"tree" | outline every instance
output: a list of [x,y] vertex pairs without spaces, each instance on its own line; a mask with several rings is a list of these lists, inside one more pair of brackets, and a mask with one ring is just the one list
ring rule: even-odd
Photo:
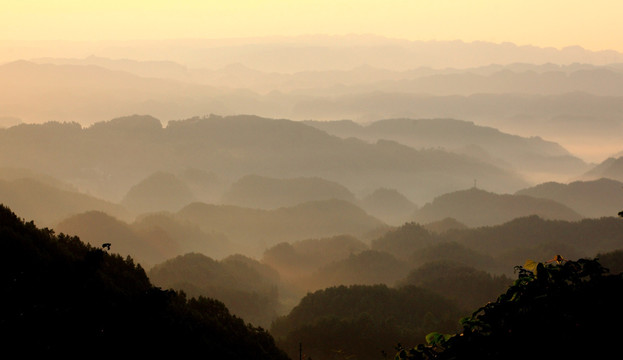
[[610,330],[623,324],[623,278],[621,274],[611,274],[595,259],[584,259],[569,261],[559,258],[547,263],[528,262],[523,266],[517,267],[518,277],[514,284],[494,302],[487,304],[476,311],[472,315],[461,320],[462,332],[453,335],[432,333],[426,337],[427,344],[422,344],[410,349],[398,348],[397,359],[467,359],[471,358],[486,359],[553,358],[595,358],[618,351],[620,332]]

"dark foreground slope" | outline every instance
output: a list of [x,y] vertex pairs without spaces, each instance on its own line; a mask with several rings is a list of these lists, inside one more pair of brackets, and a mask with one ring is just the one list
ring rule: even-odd
[[427,338],[428,344],[401,350],[396,357],[397,360],[430,359],[549,359],[553,358],[568,359],[601,359],[610,358],[620,350],[620,325],[623,320],[623,308],[620,303],[623,298],[623,276],[611,274],[595,260],[581,259],[577,261],[565,261],[545,263],[529,263],[519,268],[519,275],[514,284],[494,302],[490,302],[462,321],[463,330],[455,335],[429,334]]
[[264,330],[246,325],[242,320],[231,315],[222,303],[206,298],[188,299],[182,294],[153,287],[142,268],[131,259],[109,254],[104,250],[84,244],[76,237],[55,234],[49,229],[38,229],[32,222],[26,223],[4,206],[0,206],[0,252],[3,256],[0,267],[2,296],[4,305],[0,309],[0,331],[4,334],[2,342],[4,351],[26,357],[37,354],[56,355],[72,358],[85,358],[115,355],[167,356],[204,355],[209,358],[254,359],[287,359],[286,355],[276,347],[271,336]]

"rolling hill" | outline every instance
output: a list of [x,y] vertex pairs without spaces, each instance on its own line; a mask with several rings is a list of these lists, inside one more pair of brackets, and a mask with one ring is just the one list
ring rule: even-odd
[[588,164],[572,154],[557,143],[537,137],[524,137],[505,133],[491,127],[479,126],[472,122],[452,119],[405,119],[378,120],[365,125],[349,121],[305,121],[305,123],[344,138],[355,137],[370,141],[377,141],[381,139],[393,140],[416,149],[441,147],[451,151],[475,157],[502,167],[514,169],[529,177],[553,177],[558,178],[575,176],[584,169],[588,169]]
[[194,203],[187,206],[174,215],[178,218],[191,222],[206,232],[218,232],[226,235],[240,253],[258,258],[268,248],[280,242],[289,242],[313,238],[321,238],[347,234],[358,236],[386,226],[383,222],[365,213],[362,209],[347,201],[333,199],[329,200],[308,202],[291,207],[268,210],[255,209],[224,205],[214,205],[202,203]]
[[26,217],[33,220],[40,226],[50,227],[69,216],[88,211],[101,211],[106,212],[122,219],[129,219],[131,213],[122,206],[112,202],[106,201],[72,189],[65,186],[50,182],[45,183],[33,178],[17,178],[13,180],[0,180],[0,202],[18,211]]
[[586,217],[603,217],[616,216],[623,208],[623,183],[619,181],[604,178],[587,181],[576,181],[566,184],[551,182],[540,184],[536,186],[518,191],[516,195],[526,195],[534,197],[550,199],[556,201],[569,207]]
[[299,122],[242,115],[227,117],[214,116],[169,122],[165,128],[153,117],[136,115],[99,123],[86,128],[74,123],[49,123],[38,125],[22,125],[0,130],[0,163],[8,167],[22,167],[47,174],[68,182],[110,201],[120,201],[131,187],[156,172],[183,173],[187,168],[216,174],[225,181],[233,182],[249,174],[272,178],[305,178],[316,177],[341,184],[354,193],[362,190],[383,187],[395,189],[416,203],[430,201],[434,196],[465,187],[476,178],[481,186],[496,192],[513,192],[530,185],[520,175],[470,157],[438,149],[419,150],[391,141],[383,140],[373,143],[355,139],[342,139]]
[[546,219],[554,219],[572,221],[580,220],[582,216],[567,206],[552,200],[533,197],[524,195],[496,194],[475,188],[453,192],[438,197],[423,206],[415,213],[414,218],[417,222],[427,223],[451,217],[470,227],[498,225],[516,218],[532,215],[537,215]]
[[583,180],[594,180],[602,178],[607,178],[619,181],[623,181],[623,157],[610,157],[605,160],[588,171],[579,177]]
[[291,207],[305,202],[335,199],[356,203],[355,195],[348,189],[340,184],[315,177],[309,178],[298,177],[300,178],[279,179],[253,175],[247,175],[232,184],[229,190],[223,196],[221,201],[225,204],[243,207],[266,209],[273,209],[281,207]]
[[173,174],[164,172],[156,172],[130,188],[128,192],[121,201],[121,204],[136,214],[161,211],[176,211],[197,200],[188,186],[181,180]]

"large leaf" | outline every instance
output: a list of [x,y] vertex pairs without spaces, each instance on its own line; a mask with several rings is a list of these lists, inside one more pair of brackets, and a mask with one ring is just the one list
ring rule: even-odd
[[538,265],[538,263],[532,260],[526,260],[526,261],[523,266],[524,269],[530,271],[534,273],[535,272]]

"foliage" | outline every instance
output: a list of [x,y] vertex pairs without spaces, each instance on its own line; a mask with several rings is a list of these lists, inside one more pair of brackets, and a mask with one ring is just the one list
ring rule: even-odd
[[403,258],[407,257],[417,250],[432,244],[434,241],[434,236],[426,229],[417,223],[411,222],[403,225],[387,233],[379,238],[372,241],[371,245],[371,249],[379,251],[385,251],[399,258]]
[[408,286],[398,289],[380,285],[354,285],[333,287],[316,291],[305,296],[289,314],[276,320],[271,327],[271,332],[276,339],[278,345],[292,357],[298,356],[298,344],[302,343],[305,354],[311,358],[338,359],[354,356],[359,359],[378,359],[383,351],[390,354],[396,340],[424,339],[425,334],[435,329],[456,330],[459,312],[452,302],[430,291],[414,286]]
[[612,273],[623,273],[623,250],[619,250],[611,251],[612,252],[600,253],[596,255],[602,265],[608,269]]
[[495,264],[495,260],[489,255],[471,249],[454,241],[442,241],[418,250],[413,253],[410,257],[410,261],[415,265],[421,265],[433,261],[448,261],[459,262],[479,268],[490,268]]
[[512,279],[504,275],[492,275],[484,271],[462,263],[451,261],[440,260],[427,263],[416,269],[412,270],[402,282],[402,284],[408,284],[418,286],[435,292],[451,300],[455,301],[460,308],[469,311],[483,304],[496,299],[499,294],[504,291],[513,283]]
[[287,359],[286,355],[275,346],[273,339],[265,330],[248,325],[230,313],[221,302],[206,298],[187,299],[184,294],[153,287],[142,268],[129,257],[124,258],[84,243],[78,238],[61,234],[56,236],[51,229],[39,229],[31,222],[25,222],[4,206],[0,206],[0,253],[3,257],[0,263],[0,286],[3,305],[0,309],[0,330],[3,334],[3,350],[24,357],[39,355],[62,356],[66,358],[131,355],[144,357],[155,356],[184,356],[202,354],[216,358]]
[[275,270],[250,258],[238,254],[219,261],[214,260],[202,254],[194,253],[189,253],[182,256],[175,257],[153,267],[149,272],[149,279],[158,286],[182,291],[189,296],[197,297],[201,296],[213,298],[223,302],[232,313],[255,325],[268,327],[277,316],[277,310],[279,306],[278,291],[279,277]]
[[497,359],[548,358],[598,358],[603,355],[617,351],[619,332],[611,330],[623,322],[623,309],[620,304],[623,299],[623,278],[621,274],[609,274],[596,259],[582,259],[575,261],[569,261],[559,258],[546,263],[527,262],[523,267],[517,267],[518,277],[514,284],[494,302],[489,303],[461,321],[463,328],[460,333],[453,335],[432,334],[427,337],[427,345],[422,344],[410,349],[400,347],[395,359]]
[[347,258],[329,264],[321,268],[310,276],[301,281],[312,289],[319,289],[332,286],[345,285],[356,285],[393,284],[405,277],[408,273],[409,268],[407,263],[397,259],[392,255],[386,252],[370,250],[366,250],[356,254],[352,254]]

